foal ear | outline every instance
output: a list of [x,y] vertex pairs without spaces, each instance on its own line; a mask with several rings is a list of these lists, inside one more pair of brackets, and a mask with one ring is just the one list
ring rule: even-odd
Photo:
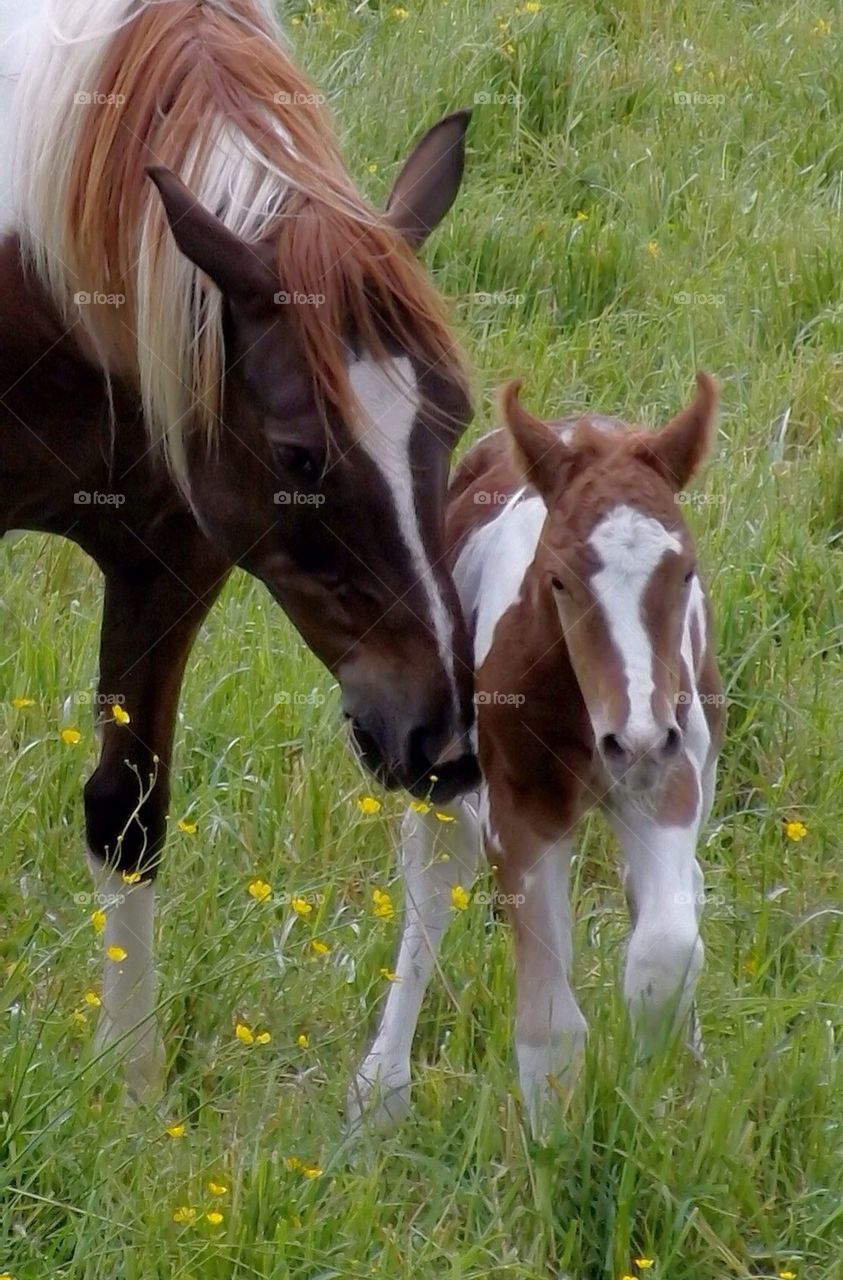
[[696,376],[698,390],[695,400],[656,435],[647,438],[643,446],[642,456],[661,473],[674,491],[679,492],[687,486],[704,460],[712,445],[715,433],[719,392],[716,382],[707,374],[701,371]]
[[497,399],[499,414],[509,432],[515,464],[524,477],[546,498],[550,498],[560,482],[560,474],[569,467],[573,454],[549,425],[528,413],[519,402],[518,394],[523,382],[515,379],[499,389]]
[[147,173],[159,191],[172,234],[181,252],[214,282],[226,296],[245,305],[271,304],[279,287],[277,272],[271,260],[271,252],[268,246],[248,244],[224,226],[222,222],[199,203],[185,184],[170,170],[162,166],[147,168]]
[[442,119],[426,133],[411,153],[394,184],[386,206],[386,221],[416,249],[420,247],[445,216],[453,203],[462,181],[465,159],[465,138],[471,112],[463,110]]

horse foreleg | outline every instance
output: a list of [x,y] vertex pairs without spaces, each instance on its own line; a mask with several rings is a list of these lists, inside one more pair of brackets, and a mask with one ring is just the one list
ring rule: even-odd
[[85,787],[87,845],[100,907],[105,916],[102,1006],[95,1044],[99,1052],[111,1051],[121,1059],[129,1093],[137,1098],[157,1091],[162,1083],[163,1048],[155,1017],[156,987],[153,953],[155,880],[166,831],[170,762],[175,718],[186,661],[196,635],[224,579],[226,568],[206,562],[197,574],[181,563],[178,575],[158,562],[135,565],[132,571],[107,570],[101,641],[99,690],[96,712],[102,743],[99,765]]

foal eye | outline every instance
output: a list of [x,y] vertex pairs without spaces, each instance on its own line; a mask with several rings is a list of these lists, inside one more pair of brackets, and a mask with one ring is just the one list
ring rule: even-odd
[[564,584],[558,576],[553,575],[551,578],[551,585],[554,591],[560,592],[564,592],[565,589]]
[[684,583],[689,584],[693,580],[696,571],[695,568],[691,568],[684,576]]
[[317,452],[302,446],[286,445],[277,445],[274,450],[275,457],[279,465],[283,470],[309,482],[314,482],[320,478],[323,468],[323,461]]

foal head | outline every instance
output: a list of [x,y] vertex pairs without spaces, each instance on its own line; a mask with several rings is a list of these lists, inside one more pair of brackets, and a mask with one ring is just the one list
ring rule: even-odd
[[477,781],[468,735],[472,717],[470,648],[453,586],[443,562],[442,522],[450,454],[471,415],[465,376],[436,296],[412,254],[449,209],[461,181],[466,114],[444,119],[423,139],[400,174],[384,216],[293,192],[286,201],[277,237],[249,244],[233,234],[167,169],[152,170],[173,236],[183,254],[220,288],[224,302],[225,379],[218,428],[211,448],[199,430],[186,437],[187,496],[202,527],[237,563],[263,580],[316,654],[337,677],[360,756],[384,784],[445,800]]
[[629,428],[603,419],[584,419],[561,428],[531,417],[518,402],[516,382],[503,389],[502,404],[519,467],[545,500],[548,512],[534,566],[534,583],[548,614],[560,619],[569,656],[585,703],[599,755],[612,781],[639,792],[651,788],[682,749],[682,732],[676,711],[682,668],[681,648],[685,619],[696,576],[694,546],[677,497],[693,477],[711,445],[715,425],[717,390],[712,378],[700,372],[696,400],[658,433]]

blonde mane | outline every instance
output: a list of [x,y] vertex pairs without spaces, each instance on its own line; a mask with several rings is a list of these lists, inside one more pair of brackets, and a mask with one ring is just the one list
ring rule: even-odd
[[178,250],[146,167],[161,164],[177,174],[203,204],[243,240],[277,242],[281,288],[293,298],[318,295],[322,304],[292,307],[318,392],[351,422],[353,402],[341,338],[350,322],[366,347],[380,351],[382,327],[393,330],[410,352],[461,374],[462,368],[438,296],[402,240],[355,191],[337,148],[323,101],[284,51],[270,0],[62,0],[58,18],[54,9],[29,57],[18,94],[15,170],[20,235],[27,260],[50,291],[68,324],[78,324],[106,373],[136,378],[151,439],[161,445],[176,480],[187,489],[185,435],[196,427],[212,442],[219,422],[223,371],[222,298],[217,290]]

